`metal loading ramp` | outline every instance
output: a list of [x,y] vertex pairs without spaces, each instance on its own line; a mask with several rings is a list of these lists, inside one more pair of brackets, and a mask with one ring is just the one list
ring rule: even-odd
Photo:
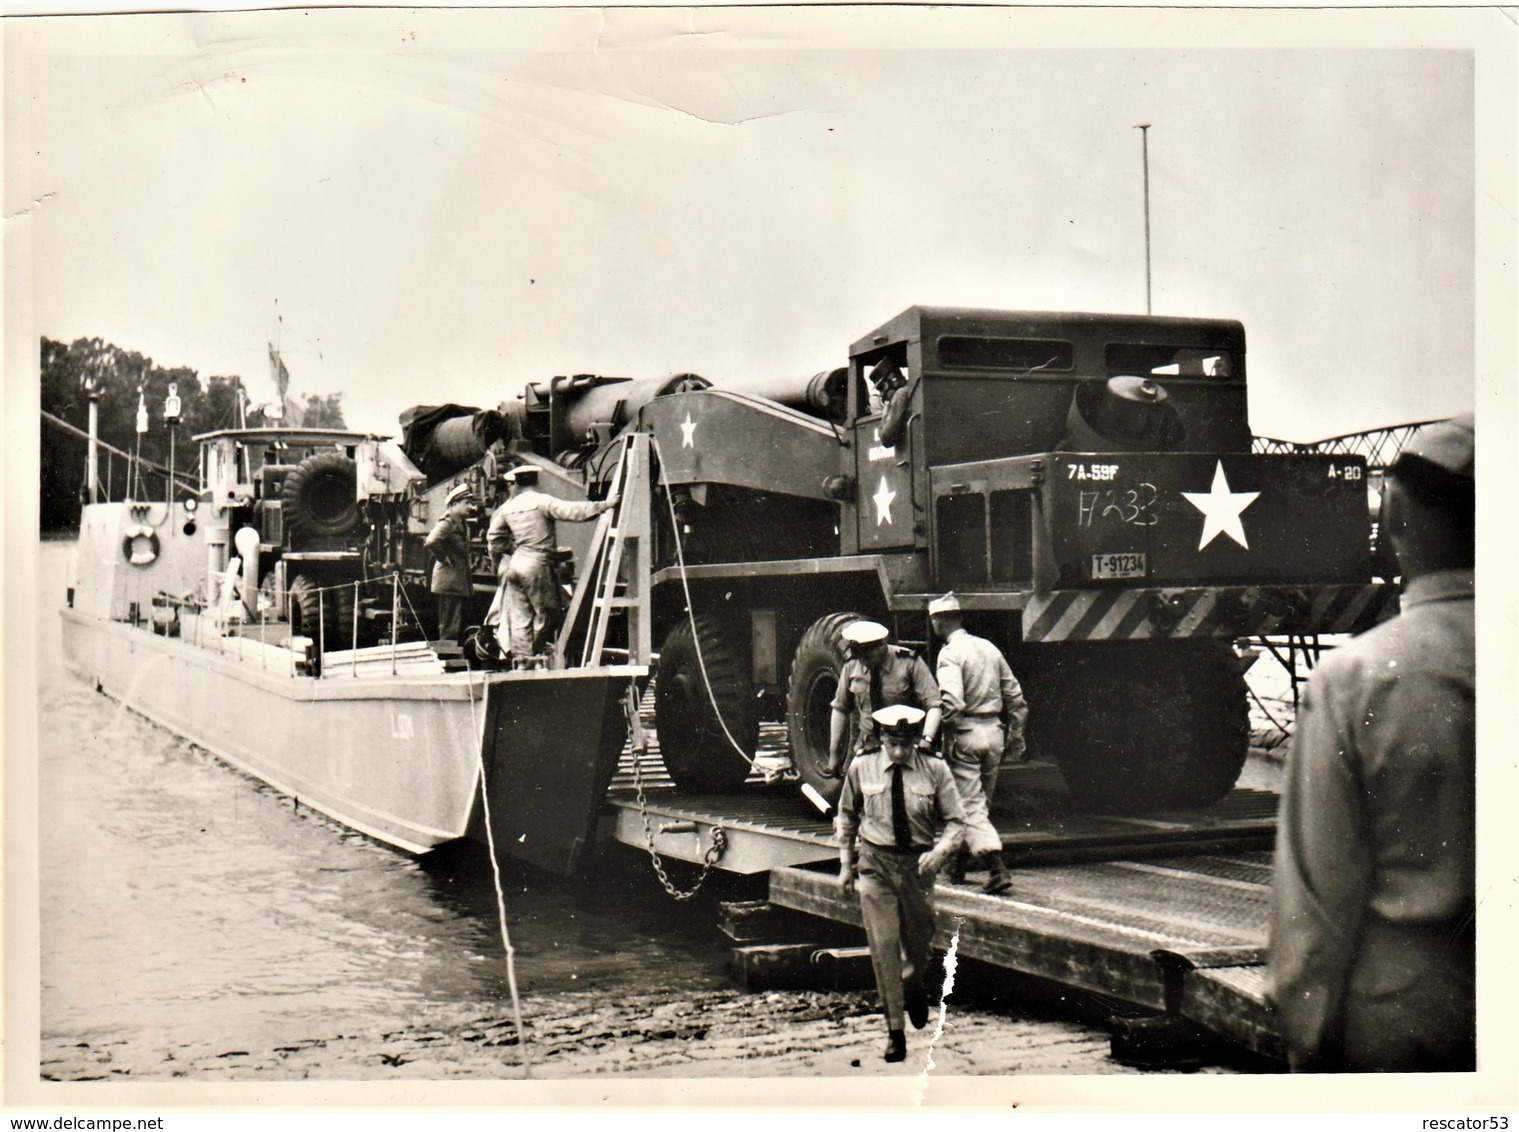
[[[1264,996],[1268,897],[1278,798],[1271,790],[1237,788],[1212,808],[1124,817],[1076,813],[1057,768],[1044,762],[1004,766],[993,814],[1015,882],[1009,893],[988,897],[976,882],[938,885],[938,946],[946,949],[958,931],[958,954],[1177,1017],[1270,1058],[1284,1056]],[[645,699],[651,746],[636,762],[626,749],[603,808],[611,837],[644,851],[651,840],[659,854],[699,865],[720,827],[728,843],[716,867],[734,873],[769,873],[769,903],[862,928],[859,906],[838,888],[832,821],[802,798],[794,783],[765,784],[757,772],[733,794],[700,796],[678,793],[664,772]],[[785,750],[785,726],[767,724],[761,729],[760,754]]]
[[[937,896],[938,946],[947,949],[956,940],[957,954],[1185,1019],[1259,1053],[1279,1058],[1280,1050],[1263,993],[1270,853],[1256,852],[1048,866],[1014,870],[1014,888],[1000,896],[987,896],[971,885],[942,884]],[[779,906],[863,927],[857,902],[844,897],[833,872],[791,867],[770,872],[769,900]]]
[[[716,866],[727,872],[750,874],[783,867],[837,860],[831,813],[823,816],[801,796],[795,783],[765,783],[756,773],[740,791],[721,795],[695,795],[678,792],[665,774],[651,730],[650,749],[640,756],[625,750],[604,804],[613,838],[638,848],[653,847],[660,855],[700,864],[711,844],[712,829],[722,828],[728,844]],[[992,816],[1003,841],[1005,858],[1011,868],[1141,855],[1216,852],[1270,847],[1274,835],[1277,797],[1268,791],[1239,788],[1207,810],[1163,812],[1136,817],[1076,813],[1058,771],[1052,764],[1035,762],[1004,767]],[[784,726],[768,726],[762,730],[760,753],[773,746],[784,750]],[[637,796],[640,784],[645,798],[641,807]]]

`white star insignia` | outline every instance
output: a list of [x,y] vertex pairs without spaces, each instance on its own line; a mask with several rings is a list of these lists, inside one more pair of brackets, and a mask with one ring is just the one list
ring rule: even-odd
[[685,420],[680,425],[683,435],[682,447],[694,447],[694,434],[697,424],[693,420],[688,409]]
[[876,506],[878,515],[877,525],[892,524],[891,505],[895,498],[897,493],[889,489],[887,481],[883,474],[878,490],[872,498]]
[[1242,547],[1249,549],[1240,516],[1259,496],[1260,492],[1231,492],[1221,462],[1217,461],[1210,492],[1206,493],[1182,492],[1183,496],[1204,515],[1205,519],[1198,549],[1202,550],[1220,534],[1227,535]]

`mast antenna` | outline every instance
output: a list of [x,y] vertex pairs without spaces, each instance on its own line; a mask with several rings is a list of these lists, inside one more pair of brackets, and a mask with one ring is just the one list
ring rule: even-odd
[[1135,125],[1142,133],[1143,185],[1145,249],[1145,276],[1146,314],[1152,313],[1151,262],[1150,200],[1148,162],[1148,131],[1150,123]]

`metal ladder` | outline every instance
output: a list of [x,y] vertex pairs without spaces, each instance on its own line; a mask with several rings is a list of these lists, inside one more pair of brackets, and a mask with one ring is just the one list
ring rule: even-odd
[[617,506],[602,514],[595,530],[585,571],[574,592],[555,647],[554,668],[565,668],[570,640],[585,611],[589,617],[579,660],[580,667],[601,666],[610,622],[616,610],[625,611],[628,642],[628,663],[648,665],[652,654],[651,624],[649,614],[650,580],[652,558],[650,513],[651,497],[650,437],[637,432],[626,435],[610,489],[621,497]]

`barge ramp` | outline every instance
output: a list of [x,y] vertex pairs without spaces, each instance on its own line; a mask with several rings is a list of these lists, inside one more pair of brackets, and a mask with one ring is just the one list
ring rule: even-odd
[[[1281,1058],[1282,1050],[1264,994],[1268,898],[1278,796],[1271,790],[1240,788],[1209,809],[1122,818],[1074,812],[1055,766],[1036,762],[1004,767],[993,815],[1015,883],[1007,894],[985,895],[978,881],[938,886],[938,947],[1011,971],[1045,979],[1223,1038],[1265,1057]],[[611,837],[644,851],[733,873],[767,874],[769,905],[863,928],[858,904],[839,889],[831,821],[802,798],[795,783],[766,784],[753,777],[739,793],[719,796],[682,795],[665,776],[652,746],[638,757],[626,751],[602,811]],[[784,728],[762,734],[761,751],[784,741]]]

